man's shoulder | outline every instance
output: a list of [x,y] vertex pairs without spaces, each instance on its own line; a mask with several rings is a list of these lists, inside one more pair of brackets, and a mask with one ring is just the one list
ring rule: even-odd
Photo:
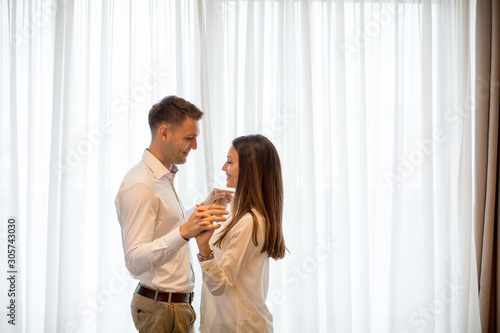
[[142,184],[147,186],[153,188],[153,184],[156,179],[150,168],[142,161],[131,168],[127,173],[124,178],[120,187],[120,192],[125,190],[137,184]]

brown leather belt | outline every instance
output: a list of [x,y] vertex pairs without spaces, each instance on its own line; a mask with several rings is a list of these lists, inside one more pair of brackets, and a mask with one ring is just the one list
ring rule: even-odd
[[163,292],[151,289],[140,284],[136,287],[135,293],[148,298],[159,301],[171,303],[192,303],[194,296],[194,292],[188,293],[177,293]]

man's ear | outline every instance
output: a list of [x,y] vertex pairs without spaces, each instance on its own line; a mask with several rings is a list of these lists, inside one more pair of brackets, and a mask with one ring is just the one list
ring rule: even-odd
[[172,133],[167,125],[161,125],[158,129],[157,133],[158,133],[160,139],[165,142],[170,134]]

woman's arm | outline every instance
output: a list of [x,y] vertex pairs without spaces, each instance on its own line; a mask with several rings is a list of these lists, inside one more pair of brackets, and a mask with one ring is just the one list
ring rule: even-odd
[[[262,241],[263,235],[261,235],[262,231],[260,229],[258,236],[259,242],[259,246],[255,245],[252,240],[253,224],[252,216],[248,213],[237,223],[227,235],[224,242],[223,254],[219,262],[215,259],[200,262],[203,273],[203,279],[211,293],[217,296],[223,294],[228,287],[232,286],[240,273],[245,267],[252,257],[261,252]],[[200,239],[197,238],[198,245],[202,256],[207,257],[211,251],[206,238],[208,234],[204,235],[200,234]]]

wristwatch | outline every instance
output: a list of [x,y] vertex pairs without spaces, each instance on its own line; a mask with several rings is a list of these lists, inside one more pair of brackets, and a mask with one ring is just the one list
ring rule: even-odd
[[199,262],[202,262],[210,260],[214,258],[214,253],[212,249],[208,257],[203,256],[199,253],[197,254]]

